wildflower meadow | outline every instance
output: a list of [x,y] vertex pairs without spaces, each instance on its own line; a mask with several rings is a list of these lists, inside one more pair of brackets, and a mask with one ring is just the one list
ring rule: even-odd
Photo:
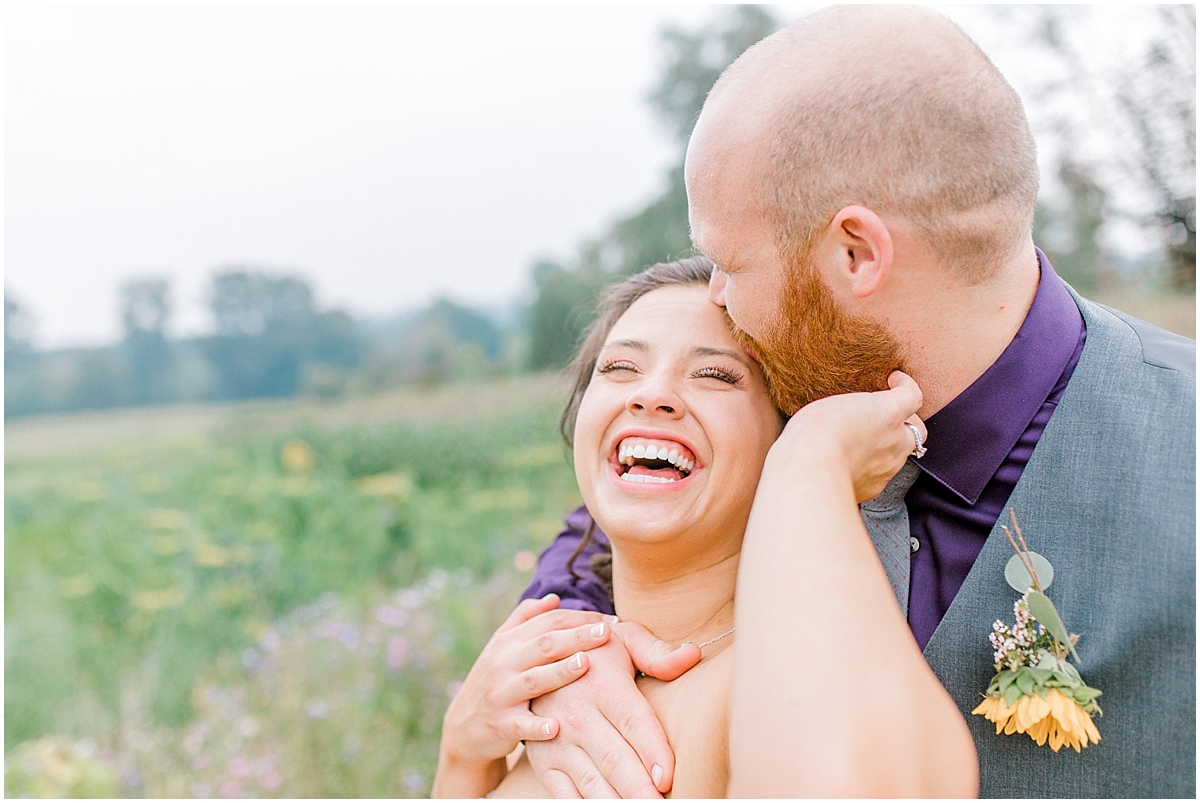
[[536,558],[580,497],[555,426],[565,390],[556,379],[538,377],[401,393],[334,405],[306,402],[112,412],[7,425],[5,504],[5,792],[11,796],[296,797],[415,797],[429,794],[444,709],[487,637],[514,606]]

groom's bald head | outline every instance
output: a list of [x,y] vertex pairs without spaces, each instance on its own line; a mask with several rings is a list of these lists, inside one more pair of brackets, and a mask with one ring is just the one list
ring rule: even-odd
[[1038,182],[1035,145],[1019,98],[979,48],[951,21],[928,9],[897,6],[847,6],[824,9],[748,49],[722,76],[709,95],[690,144],[687,164],[689,194],[768,219],[782,254],[799,254],[846,205],[857,204],[911,224],[948,266],[970,280],[981,279],[1028,243]]

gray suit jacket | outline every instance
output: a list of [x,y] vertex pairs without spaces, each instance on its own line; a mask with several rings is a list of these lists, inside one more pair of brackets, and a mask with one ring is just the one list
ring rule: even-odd
[[987,637],[996,618],[1012,623],[1012,605],[1017,596],[1002,575],[1012,551],[997,524],[925,651],[926,659],[968,718],[980,759],[981,795],[993,797],[1195,797],[1196,455],[1195,343],[1074,296],[1088,325],[1085,347],[1068,386],[1009,500],[1031,549],[1046,556],[1056,569],[1048,593],[1071,631],[1081,634],[1078,666],[1086,683],[1105,692],[1099,700],[1105,714],[1096,721],[1103,740],[1077,754],[1067,747],[1056,753],[1021,734],[997,735],[993,724],[971,713],[995,671]]

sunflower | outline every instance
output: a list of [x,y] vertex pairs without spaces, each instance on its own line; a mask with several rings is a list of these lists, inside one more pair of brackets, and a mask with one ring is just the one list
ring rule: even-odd
[[1040,746],[1047,744],[1056,752],[1065,744],[1079,752],[1090,743],[1098,743],[1101,738],[1090,715],[1071,697],[1051,687],[1043,696],[1038,694],[1022,695],[1010,706],[1003,696],[988,696],[972,712],[996,724],[996,734],[1026,733]]

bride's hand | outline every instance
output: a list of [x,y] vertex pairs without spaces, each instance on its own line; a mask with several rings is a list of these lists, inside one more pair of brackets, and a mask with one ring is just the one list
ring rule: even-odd
[[474,796],[475,782],[492,784],[478,794],[489,792],[504,774],[495,763],[513,751],[521,740],[550,740],[559,733],[556,720],[533,715],[528,705],[531,699],[563,687],[585,674],[589,665],[586,651],[608,642],[614,617],[593,612],[557,609],[559,598],[552,594],[540,599],[523,601],[490,638],[451,703],[444,718],[438,771],[434,786],[434,796]]
[[927,434],[926,425],[915,415],[922,402],[922,394],[914,380],[898,370],[889,376],[889,390],[872,393],[856,393],[833,396],[815,401],[805,406],[792,417],[772,451],[772,456],[790,460],[815,461],[820,468],[827,471],[840,464],[849,471],[857,503],[874,498],[901,468],[917,446],[910,424],[920,430],[923,445]]

